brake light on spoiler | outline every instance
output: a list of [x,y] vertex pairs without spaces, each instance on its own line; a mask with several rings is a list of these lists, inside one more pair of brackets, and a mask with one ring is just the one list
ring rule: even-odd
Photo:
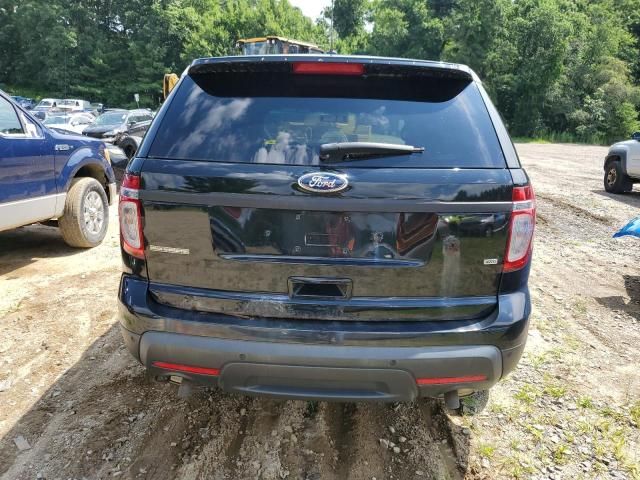
[[293,62],[293,74],[326,75],[360,76],[365,73],[364,64],[356,63],[326,62]]
[[503,272],[509,272],[518,270],[525,267],[531,257],[536,215],[535,195],[532,187],[528,185],[513,188],[512,198],[513,202],[512,212],[510,221],[506,252],[503,264]]

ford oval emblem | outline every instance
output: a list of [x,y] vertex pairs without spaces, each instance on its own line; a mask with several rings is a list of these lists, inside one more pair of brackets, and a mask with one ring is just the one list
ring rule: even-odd
[[298,178],[298,184],[300,188],[308,192],[321,193],[333,193],[342,191],[348,187],[348,181],[346,176],[336,174],[328,172],[314,172],[303,175]]

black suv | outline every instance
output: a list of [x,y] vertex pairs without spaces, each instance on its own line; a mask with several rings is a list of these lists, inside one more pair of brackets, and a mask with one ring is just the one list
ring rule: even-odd
[[408,401],[421,396],[444,396],[449,407],[458,408],[460,396],[485,391],[515,367],[525,346],[530,308],[528,282],[535,220],[534,194],[503,123],[474,72],[464,66],[425,61],[330,55],[272,56],[199,59],[193,62],[159,112],[125,176],[119,205],[124,268],[119,291],[121,327],[129,350],[155,378],[180,383],[185,391],[194,383],[220,387],[227,391],[295,399]]

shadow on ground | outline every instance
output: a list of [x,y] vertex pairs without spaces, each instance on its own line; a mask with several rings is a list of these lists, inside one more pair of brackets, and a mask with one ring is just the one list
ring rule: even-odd
[[632,316],[638,320],[640,320],[640,276],[622,275],[623,278],[625,289],[629,298],[628,300],[622,296],[601,297],[596,299],[597,302],[613,311],[620,311]]
[[48,258],[72,255],[83,251],[67,246],[57,228],[41,225],[33,225],[12,230],[0,232],[0,275],[5,275],[35,262],[40,258]]
[[633,191],[621,194],[614,194],[606,192],[604,189],[597,189],[595,190],[591,190],[592,192],[604,197],[623,203],[632,207],[640,208],[640,191]]

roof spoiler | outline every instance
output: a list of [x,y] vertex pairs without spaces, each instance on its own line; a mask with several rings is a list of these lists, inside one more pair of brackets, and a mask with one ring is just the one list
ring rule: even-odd
[[195,60],[188,69],[188,75],[203,75],[219,73],[293,73],[293,65],[298,62],[310,63],[314,62],[325,63],[350,63],[364,65],[363,75],[374,75],[387,76],[402,75],[435,77],[456,79],[471,82],[477,78],[471,69],[463,65],[417,60],[395,59],[368,57],[328,55],[305,55],[280,55],[246,56],[206,58]]

